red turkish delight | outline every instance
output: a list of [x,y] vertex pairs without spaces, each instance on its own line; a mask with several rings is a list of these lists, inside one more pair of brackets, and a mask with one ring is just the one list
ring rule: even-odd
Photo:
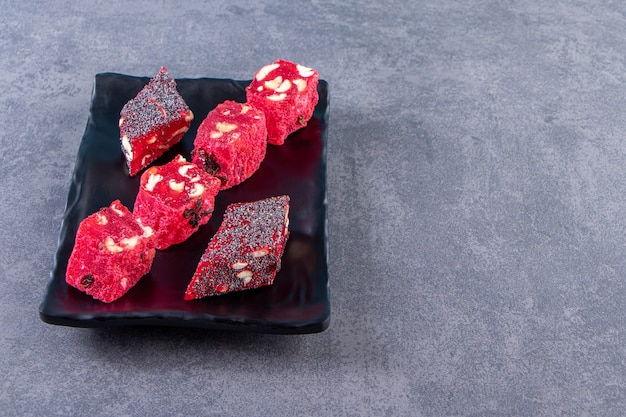
[[305,126],[312,116],[315,107],[319,99],[317,88],[319,77],[316,70],[291,62],[279,59],[273,63],[266,65],[256,72],[254,78],[246,89],[247,102],[265,112],[268,132],[268,143],[276,145],[282,145],[289,134]]
[[127,292],[150,270],[155,254],[155,250],[152,241],[152,230],[138,222],[127,208],[121,204],[119,200],[115,200],[109,206],[87,217],[80,223],[75,240],[75,245],[69,259],[66,274],[66,283],[104,302],[111,302],[121,297]]
[[207,172],[221,180],[221,190],[226,189],[239,184],[251,176],[259,167],[265,156],[267,144],[267,129],[264,113],[245,103],[239,103],[227,100],[219,105],[208,114],[199,127],[197,133],[192,154],[192,162],[203,168]]
[[154,230],[155,238],[155,245],[157,249],[165,249],[170,246],[184,241],[197,231],[200,226],[208,222],[213,212],[214,206],[214,199],[219,190],[220,180],[210,175],[194,164],[188,162],[183,156],[179,155],[165,165],[149,167],[141,176],[140,185],[133,211],[134,215],[141,220],[142,224],[150,227]]
[[177,143],[187,131],[194,116],[189,108],[177,90],[176,82],[169,74],[166,67],[162,67],[157,75],[132,99],[121,110],[119,122],[121,147],[126,159],[130,175],[133,176],[143,169]]
[[285,195],[247,203],[235,203],[227,207],[222,224],[210,242],[199,263],[183,299],[188,300],[271,285],[281,265],[281,259],[289,234],[288,227],[289,197]]

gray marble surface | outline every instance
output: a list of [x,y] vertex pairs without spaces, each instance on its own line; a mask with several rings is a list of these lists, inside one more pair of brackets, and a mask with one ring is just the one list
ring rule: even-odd
[[[616,1],[495,1],[484,0],[252,2],[237,1],[135,2],[33,2],[0,0],[0,350],[0,416],[624,416],[626,393],[626,3]],[[312,66],[330,83],[331,101],[328,158],[329,241],[332,314],[330,328],[319,334],[296,336],[261,335],[158,328],[82,329],[45,325],[37,315],[45,291],[77,150],[85,126],[94,74],[107,71],[150,76],[163,64],[178,77],[249,78],[259,66],[280,57]]]

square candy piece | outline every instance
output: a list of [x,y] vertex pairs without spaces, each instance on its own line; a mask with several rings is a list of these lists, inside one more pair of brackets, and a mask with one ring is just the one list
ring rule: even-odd
[[267,140],[267,130],[265,116],[263,112],[249,105],[227,100],[219,105],[209,113],[199,126],[192,155],[192,162],[203,168],[207,172],[219,178],[222,182],[221,189],[226,189],[239,184],[251,176],[258,169],[266,154]]
[[165,249],[170,246],[184,241],[197,231],[200,226],[208,222],[213,212],[215,195],[219,192],[220,181],[188,161],[183,156],[179,155],[165,165],[151,167],[142,174],[140,180],[140,186],[134,206],[133,213],[143,224],[152,228],[154,232],[155,245],[157,249]]
[[66,283],[104,302],[111,302],[121,297],[135,285],[141,277],[149,272],[155,255],[155,251],[152,241],[153,234],[151,229],[143,225],[135,219],[130,211],[116,199],[109,206],[87,217],[80,223],[66,272]]
[[274,282],[275,275],[280,269],[282,255],[289,235],[288,226],[289,196],[279,196],[249,203],[237,203],[229,205],[226,210],[222,224],[210,242],[200,261],[195,273],[186,291],[184,298],[189,300],[270,285]]
[[268,134],[268,143],[275,145],[283,144],[288,135],[305,126],[312,116],[315,107],[319,99],[317,88],[319,78],[317,70],[280,59],[258,70],[253,79],[246,89],[247,102],[265,112]]
[[135,175],[177,143],[188,130],[194,115],[176,89],[176,82],[168,73],[166,67],[162,67],[157,75],[132,99],[124,106],[120,114],[119,124],[121,145],[131,176]]

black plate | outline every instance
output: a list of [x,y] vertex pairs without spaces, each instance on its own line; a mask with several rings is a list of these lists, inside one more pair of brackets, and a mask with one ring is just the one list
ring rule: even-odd
[[[328,83],[321,80],[318,88],[320,99],[312,119],[306,127],[292,134],[282,146],[269,145],[266,157],[258,171],[244,183],[218,194],[212,219],[187,241],[157,253],[150,273],[125,295],[113,303],[103,303],[65,284],[65,272],[79,223],[87,216],[117,199],[132,209],[139,185],[139,175],[130,179],[120,147],[118,121],[121,107],[142,89],[150,78],[110,73],[96,75],[88,122],[79,149],[47,293],[40,307],[40,316],[43,321],[52,324],[80,327],[93,327],[127,325],[158,325],[226,329],[267,333],[311,333],[323,331],[329,324],[330,310],[328,280],[326,223],[326,150],[328,107]],[[185,302],[183,295],[202,253],[221,222],[226,205],[235,202],[252,201],[287,193],[291,198],[290,221],[290,236],[282,261],[282,267],[272,286]],[[179,143],[153,164],[162,165],[179,153],[189,159],[197,127],[209,111],[225,100],[245,102],[245,88],[250,81],[202,78],[177,80],[178,89],[195,115],[190,129]]]

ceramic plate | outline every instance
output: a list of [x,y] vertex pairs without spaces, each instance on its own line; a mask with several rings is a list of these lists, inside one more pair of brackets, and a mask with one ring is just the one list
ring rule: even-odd
[[[211,220],[188,240],[157,253],[151,271],[123,297],[112,303],[103,303],[67,285],[65,281],[65,272],[79,223],[87,216],[117,199],[132,209],[139,185],[139,176],[129,177],[120,147],[118,121],[121,108],[143,88],[150,78],[110,73],[96,75],[88,121],[79,149],[47,292],[40,308],[40,317],[45,323],[78,327],[92,327],[130,325],[152,325],[194,327],[268,333],[311,333],[323,331],[329,324],[330,310],[327,256],[326,213],[326,150],[329,97],[327,82],[321,80],[318,88],[320,99],[312,118],[306,127],[292,134],[282,146],[269,145],[266,157],[258,171],[244,183],[219,193],[215,201],[215,210]],[[290,220],[290,236],[282,260],[282,266],[272,286],[185,302],[183,295],[201,256],[220,223],[227,205],[236,202],[252,201],[287,193],[291,197]],[[177,79],[178,90],[194,113],[195,117],[189,130],[181,141],[152,165],[162,165],[180,153],[189,160],[197,127],[209,111],[225,100],[245,102],[245,88],[250,81],[201,78],[197,79]]]

